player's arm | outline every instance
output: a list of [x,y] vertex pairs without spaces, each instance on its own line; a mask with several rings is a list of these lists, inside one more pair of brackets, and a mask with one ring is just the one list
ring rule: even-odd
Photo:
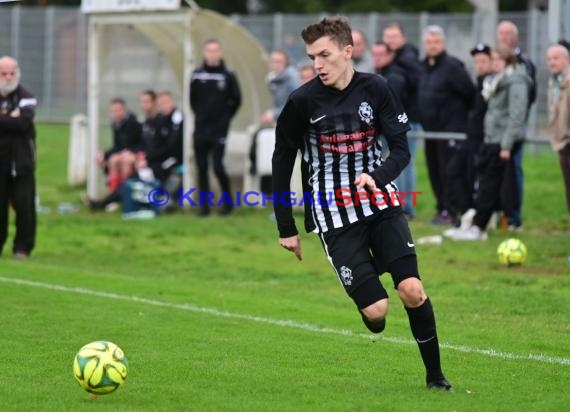
[[390,153],[385,162],[379,167],[374,170],[370,175],[373,179],[377,188],[381,188],[397,178],[410,161],[410,155],[407,137],[407,133],[409,129],[407,116],[399,100],[386,84],[385,80],[381,80],[378,95],[381,100],[377,122],[377,128],[385,137],[387,141]]
[[301,250],[300,239],[293,216],[291,196],[286,195],[290,190],[290,182],[298,149],[304,132],[303,127],[304,121],[294,103],[289,99],[277,120],[276,129],[276,142],[272,160],[272,174],[274,197],[274,208],[279,234],[279,244],[283,247],[292,252],[301,260]]
[[234,72],[228,71],[229,89],[229,93],[228,104],[231,114],[231,118],[235,115],[241,105],[242,100],[240,87],[237,77]]
[[197,87],[194,86],[198,84],[198,83],[195,79],[196,72],[194,72],[191,79],[189,87],[190,88],[189,93],[191,111],[196,112],[197,108],[199,104],[199,95]]

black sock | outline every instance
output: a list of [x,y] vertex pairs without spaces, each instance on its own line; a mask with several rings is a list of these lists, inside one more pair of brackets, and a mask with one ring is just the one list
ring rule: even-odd
[[428,297],[423,304],[416,308],[405,308],[408,314],[411,330],[414,337],[418,345],[423,362],[426,368],[428,380],[441,378],[443,375],[441,368],[439,345],[436,330],[435,318],[433,308]]

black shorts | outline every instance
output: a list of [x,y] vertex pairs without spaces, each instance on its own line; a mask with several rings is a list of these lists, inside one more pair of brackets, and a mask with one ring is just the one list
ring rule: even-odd
[[[365,282],[388,271],[392,271],[391,275],[396,289],[401,281],[411,277],[419,278],[415,248],[406,217],[399,206],[398,208],[391,208],[342,228],[335,229],[321,234],[321,240],[329,261],[334,268],[341,282],[349,296],[353,297],[355,290]],[[413,259],[406,259],[406,264],[401,265],[393,263],[406,256],[411,256]]]

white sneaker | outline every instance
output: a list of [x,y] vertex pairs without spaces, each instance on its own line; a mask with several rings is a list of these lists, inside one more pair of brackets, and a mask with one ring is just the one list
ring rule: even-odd
[[121,209],[121,204],[117,202],[111,202],[113,203],[109,203],[105,208],[105,212],[109,213],[113,213]]
[[453,240],[464,241],[487,240],[488,237],[486,232],[481,230],[478,226],[472,226],[465,230],[457,230],[452,238]]
[[488,230],[496,230],[498,227],[500,219],[500,213],[496,212],[494,212],[491,216],[491,218],[490,218],[486,228]]
[[460,229],[465,230],[472,226],[474,217],[476,213],[476,209],[472,208],[468,210],[461,216],[460,223]]
[[446,230],[442,233],[442,236],[448,238],[453,238],[458,230],[462,230],[461,229],[456,227],[453,227]]
[[141,211],[136,211],[125,213],[122,216],[123,220],[148,220],[153,219],[156,217],[156,213],[152,210],[139,210]]

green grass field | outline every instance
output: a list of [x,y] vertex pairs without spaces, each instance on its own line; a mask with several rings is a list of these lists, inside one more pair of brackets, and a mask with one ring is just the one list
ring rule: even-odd
[[[454,393],[429,392],[424,387],[424,373],[416,345],[412,342],[405,313],[394,292],[386,332],[372,339],[333,273],[315,236],[303,234],[304,262],[278,247],[276,230],[267,209],[241,209],[233,217],[203,219],[180,213],[149,221],[122,221],[119,214],[57,214],[58,202],[78,202],[80,190],[65,187],[68,128],[60,126],[39,127],[38,187],[42,203],[53,211],[39,217],[37,247],[31,261],[21,262],[11,259],[9,242],[0,261],[0,411],[412,411],[439,411],[566,410],[570,401],[570,275],[570,226],[557,158],[549,151],[525,155],[526,186],[524,231],[517,234],[530,250],[527,264],[516,269],[498,266],[495,249],[510,233],[496,232],[485,242],[417,246],[423,281],[436,309],[444,368],[455,389]],[[72,377],[72,361],[77,350],[86,343],[101,339],[111,340],[123,348],[129,360],[129,376],[123,388],[109,396],[91,400]],[[439,233],[429,223],[434,205],[420,155],[418,218],[410,224],[415,237]],[[384,279],[390,292],[392,281]]]

